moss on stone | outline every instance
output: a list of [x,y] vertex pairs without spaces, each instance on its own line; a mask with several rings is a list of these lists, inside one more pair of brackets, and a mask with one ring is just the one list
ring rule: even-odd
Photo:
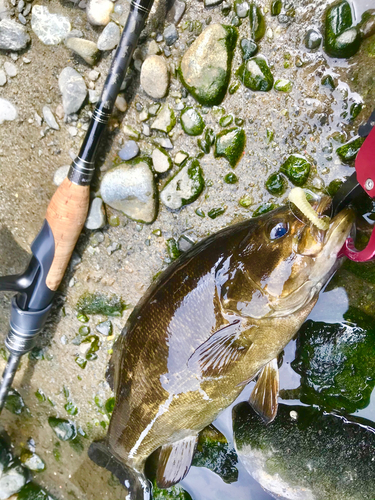
[[192,107],[186,107],[181,113],[180,119],[181,125],[185,133],[192,136],[196,136],[201,134],[205,128],[205,124],[200,114]]
[[265,184],[265,186],[268,192],[273,195],[278,196],[282,195],[285,191],[286,187],[285,177],[282,174],[278,173],[274,173],[269,176]]
[[342,160],[345,162],[349,162],[355,159],[359,150],[363,143],[365,139],[366,138],[360,137],[358,137],[353,140],[352,140],[336,149],[336,152],[340,158]]
[[272,89],[274,79],[266,60],[263,56],[257,56],[250,59],[242,64],[237,71],[237,76],[246,87],[254,91],[259,91],[266,92]]
[[127,306],[120,296],[114,294],[110,296],[103,294],[99,292],[91,293],[87,292],[79,298],[76,308],[80,312],[88,315],[97,314],[108,316],[121,316],[123,311],[127,308]]
[[306,158],[300,155],[290,155],[280,168],[280,171],[296,186],[303,186],[306,182],[308,178],[310,170],[311,165]]
[[216,138],[215,147],[215,151],[214,153],[215,157],[223,157],[227,159],[230,165],[234,168],[237,164],[241,158],[243,154],[246,142],[246,138],[245,131],[241,128],[235,128],[227,129],[217,134]]

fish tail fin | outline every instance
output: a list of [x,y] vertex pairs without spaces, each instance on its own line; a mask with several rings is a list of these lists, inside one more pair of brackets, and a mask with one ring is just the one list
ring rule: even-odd
[[118,460],[111,452],[105,440],[92,442],[88,450],[88,455],[91,460],[98,465],[110,471],[121,483],[129,492],[127,497],[130,500],[152,500],[150,484],[145,475],[135,470],[131,467]]

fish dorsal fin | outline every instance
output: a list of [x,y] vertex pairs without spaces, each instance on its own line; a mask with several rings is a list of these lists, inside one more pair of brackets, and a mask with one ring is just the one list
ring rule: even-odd
[[241,333],[243,333],[240,320],[235,320],[234,322],[227,325],[217,331],[205,342],[198,347],[188,360],[188,368],[207,377],[219,375],[223,372],[228,365],[236,361],[246,353],[251,343],[244,338],[240,338]]
[[279,381],[279,373],[277,359],[277,357],[265,365],[262,370],[250,397],[249,402],[254,409],[266,423],[270,423],[276,417],[278,405]]
[[163,445],[160,452],[156,476],[156,480],[158,488],[167,488],[177,483],[183,479],[189,471],[193,457],[197,441],[197,434],[196,434],[170,444]]

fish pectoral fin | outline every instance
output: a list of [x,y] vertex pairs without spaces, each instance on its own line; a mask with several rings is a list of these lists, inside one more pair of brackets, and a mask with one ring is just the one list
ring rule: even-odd
[[182,480],[189,471],[193,457],[197,441],[197,434],[196,434],[170,444],[163,445],[160,452],[156,476],[156,483],[159,488],[167,488],[172,486]]
[[206,377],[218,376],[232,363],[236,361],[246,354],[251,345],[251,341],[249,341],[245,335],[240,335],[244,332],[240,320],[236,320],[217,331],[205,342],[198,347],[188,360],[188,367],[195,372]]
[[250,404],[266,423],[272,422],[276,416],[278,407],[279,381],[279,372],[277,358],[275,358],[264,366],[260,374],[255,386],[249,399]]

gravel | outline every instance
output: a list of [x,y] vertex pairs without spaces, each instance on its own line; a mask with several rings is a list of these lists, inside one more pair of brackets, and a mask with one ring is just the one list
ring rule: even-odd
[[53,179],[53,183],[57,186],[59,186],[67,176],[70,168],[70,165],[65,165],[63,166],[58,168],[55,173]]
[[3,69],[0,69],[0,87],[4,86],[6,84],[7,80],[5,72]]
[[44,106],[42,112],[43,110],[43,116],[45,121],[49,127],[55,130],[59,130],[60,127],[59,126],[51,110],[48,106]]
[[172,24],[165,28],[165,29],[163,34],[166,45],[170,46],[172,45],[178,40],[179,36],[175,25],[173,24]]
[[87,96],[87,89],[84,81],[81,75],[74,69],[70,67],[66,67],[61,71],[58,82],[63,98],[63,105],[66,116],[67,115],[78,112]]

